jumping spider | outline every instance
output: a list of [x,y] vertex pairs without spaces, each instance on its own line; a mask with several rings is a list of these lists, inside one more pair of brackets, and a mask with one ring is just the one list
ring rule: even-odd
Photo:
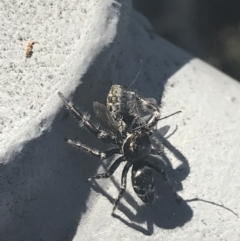
[[[126,189],[126,180],[128,171],[132,166],[132,185],[134,190],[137,195],[144,203],[148,205],[152,203],[154,199],[154,182],[151,168],[162,175],[166,183],[172,191],[177,200],[181,200],[164,170],[150,161],[146,160],[149,155],[159,155],[163,151],[153,148],[150,139],[153,128],[160,119],[160,109],[152,100],[141,97],[136,93],[125,89],[119,85],[113,85],[110,90],[107,99],[107,106],[97,102],[93,102],[93,108],[95,113],[98,118],[108,129],[108,131],[101,130],[98,126],[93,124],[88,115],[81,112],[74,107],[72,103],[68,102],[60,92],[58,94],[74,117],[91,133],[104,142],[113,144],[115,147],[103,152],[85,145],[77,141],[67,139],[66,142],[100,159],[105,159],[119,153],[121,157],[114,161],[106,173],[98,174],[88,179],[89,180],[94,179],[109,178],[116,170],[122,162],[126,162],[122,172],[121,183],[121,189],[113,207],[112,214],[113,214],[119,203]],[[140,114],[145,108],[151,113],[147,120],[144,120]]]

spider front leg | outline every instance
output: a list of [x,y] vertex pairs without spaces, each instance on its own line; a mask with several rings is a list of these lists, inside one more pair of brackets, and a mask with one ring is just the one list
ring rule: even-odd
[[88,181],[91,181],[92,179],[96,179],[109,178],[116,170],[119,166],[121,162],[125,161],[125,159],[123,156],[119,158],[115,161],[114,162],[110,167],[106,173],[98,174],[89,178]]
[[124,168],[122,173],[121,184],[121,189],[119,193],[118,197],[115,201],[112,212],[112,216],[114,216],[114,212],[115,210],[118,206],[119,202],[123,195],[126,189],[127,179],[127,174],[129,170],[129,169],[132,165],[132,163],[128,162],[127,162]]
[[83,113],[77,110],[74,107],[72,103],[66,101],[66,100],[61,92],[58,92],[59,97],[62,99],[65,105],[70,111],[75,118],[82,124],[84,125],[84,126],[87,130],[98,138],[108,143],[112,143],[116,144],[116,137],[105,132],[106,131],[101,130],[92,123],[91,124],[90,118],[87,114],[83,114]]
[[176,199],[177,199],[177,200],[179,203],[182,199],[177,193],[171,182],[168,177],[165,171],[161,168],[153,163],[151,163],[147,161],[145,163],[147,164],[145,165],[153,169],[162,175],[167,185],[168,185]]
[[79,142],[73,141],[69,139],[66,139],[66,141],[67,143],[72,145],[77,148],[89,154],[102,160],[114,155],[115,154],[119,154],[121,153],[121,149],[119,148],[115,148],[108,150],[104,152],[98,150],[90,147],[86,145]]

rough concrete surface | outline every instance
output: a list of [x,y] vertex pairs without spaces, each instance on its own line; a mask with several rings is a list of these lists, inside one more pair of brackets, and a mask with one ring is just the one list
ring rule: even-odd
[[[0,241],[37,240],[76,240],[240,240],[239,210],[240,188],[239,172],[240,166],[239,152],[240,146],[240,87],[239,83],[160,38],[155,34],[147,21],[137,13],[131,10],[130,1],[93,1],[56,2],[46,1],[8,1],[0,3],[1,19],[1,42],[0,113],[1,123],[0,209]],[[109,161],[101,162],[65,144],[64,137],[78,139],[91,146],[104,150],[109,147],[79,127],[75,119],[65,110],[57,94],[60,90],[69,99],[72,92],[73,102],[83,110],[92,113],[92,101],[98,101],[104,103],[111,84],[116,83],[129,86],[139,69],[142,61],[142,70],[137,80],[131,88],[144,96],[161,100],[163,116],[182,109],[182,113],[159,122],[158,129],[166,125],[170,127],[163,138],[156,129],[154,137],[162,141],[166,147],[166,157],[158,160],[161,167],[167,172],[183,201],[178,205],[160,176],[155,175],[156,192],[157,196],[154,204],[146,208],[138,199],[133,191],[129,180],[126,194],[121,202],[115,219],[111,215],[112,203],[118,194],[122,165],[116,172],[113,177],[107,180],[100,180],[91,184],[84,182],[88,177],[104,170],[109,165]],[[31,58],[25,59],[24,46],[31,39],[36,41]]]

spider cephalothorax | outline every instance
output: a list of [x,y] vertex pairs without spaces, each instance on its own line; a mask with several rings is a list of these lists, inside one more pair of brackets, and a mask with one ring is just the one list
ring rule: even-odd
[[[89,180],[93,179],[108,178],[114,173],[119,166],[121,162],[126,162],[122,172],[121,185],[121,189],[113,207],[113,213],[117,206],[126,189],[126,179],[128,171],[132,166],[132,185],[135,192],[142,201],[146,204],[152,204],[154,197],[154,182],[151,168],[161,174],[177,199],[181,200],[164,171],[157,165],[147,160],[148,155],[158,155],[163,151],[153,148],[150,138],[152,133],[152,129],[160,119],[160,112],[159,108],[153,99],[149,99],[141,97],[136,93],[125,89],[119,85],[113,85],[111,88],[107,97],[107,106],[97,102],[93,103],[94,112],[103,125],[107,126],[107,131],[102,130],[91,122],[90,118],[79,111],[69,102],[66,101],[63,95],[59,92],[59,95],[64,102],[66,106],[77,120],[90,132],[103,141],[115,145],[112,148],[104,152],[91,148],[81,143],[67,139],[68,143],[100,159],[105,159],[116,154],[122,155],[116,160],[115,160],[106,173],[98,174],[88,179]],[[151,113],[148,118],[143,119],[143,113]]]
[[141,131],[135,133],[129,134],[128,135],[123,144],[122,152],[125,157],[133,162],[143,160],[150,154],[151,150],[151,142],[148,134],[143,132],[139,132]]

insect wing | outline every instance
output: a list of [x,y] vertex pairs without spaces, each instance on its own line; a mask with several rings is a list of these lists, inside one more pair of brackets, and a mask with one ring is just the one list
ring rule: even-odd
[[157,104],[157,103],[156,99],[152,98],[145,98],[145,99],[147,102],[156,106]]
[[153,178],[152,171],[151,169],[143,165],[143,164],[136,163],[133,165],[132,172],[132,185],[135,192],[142,201],[146,204],[150,204],[153,202],[154,198],[154,182]]
[[142,115],[151,114],[155,111],[160,109],[159,108],[157,104],[157,101],[155,99],[151,98],[145,98],[138,96],[137,97],[137,107],[139,111],[139,113]]
[[98,117],[102,124],[109,128],[112,132],[117,133],[119,132],[119,127],[118,122],[114,120],[109,111],[103,104],[96,102],[93,103],[93,108],[96,115]]
[[125,91],[125,97],[127,105],[128,113],[135,113],[139,115],[141,116],[139,117],[143,117],[147,114],[151,114],[155,111],[160,109],[159,108],[156,99],[152,98],[148,98],[142,97],[137,93],[132,91],[126,90]]

